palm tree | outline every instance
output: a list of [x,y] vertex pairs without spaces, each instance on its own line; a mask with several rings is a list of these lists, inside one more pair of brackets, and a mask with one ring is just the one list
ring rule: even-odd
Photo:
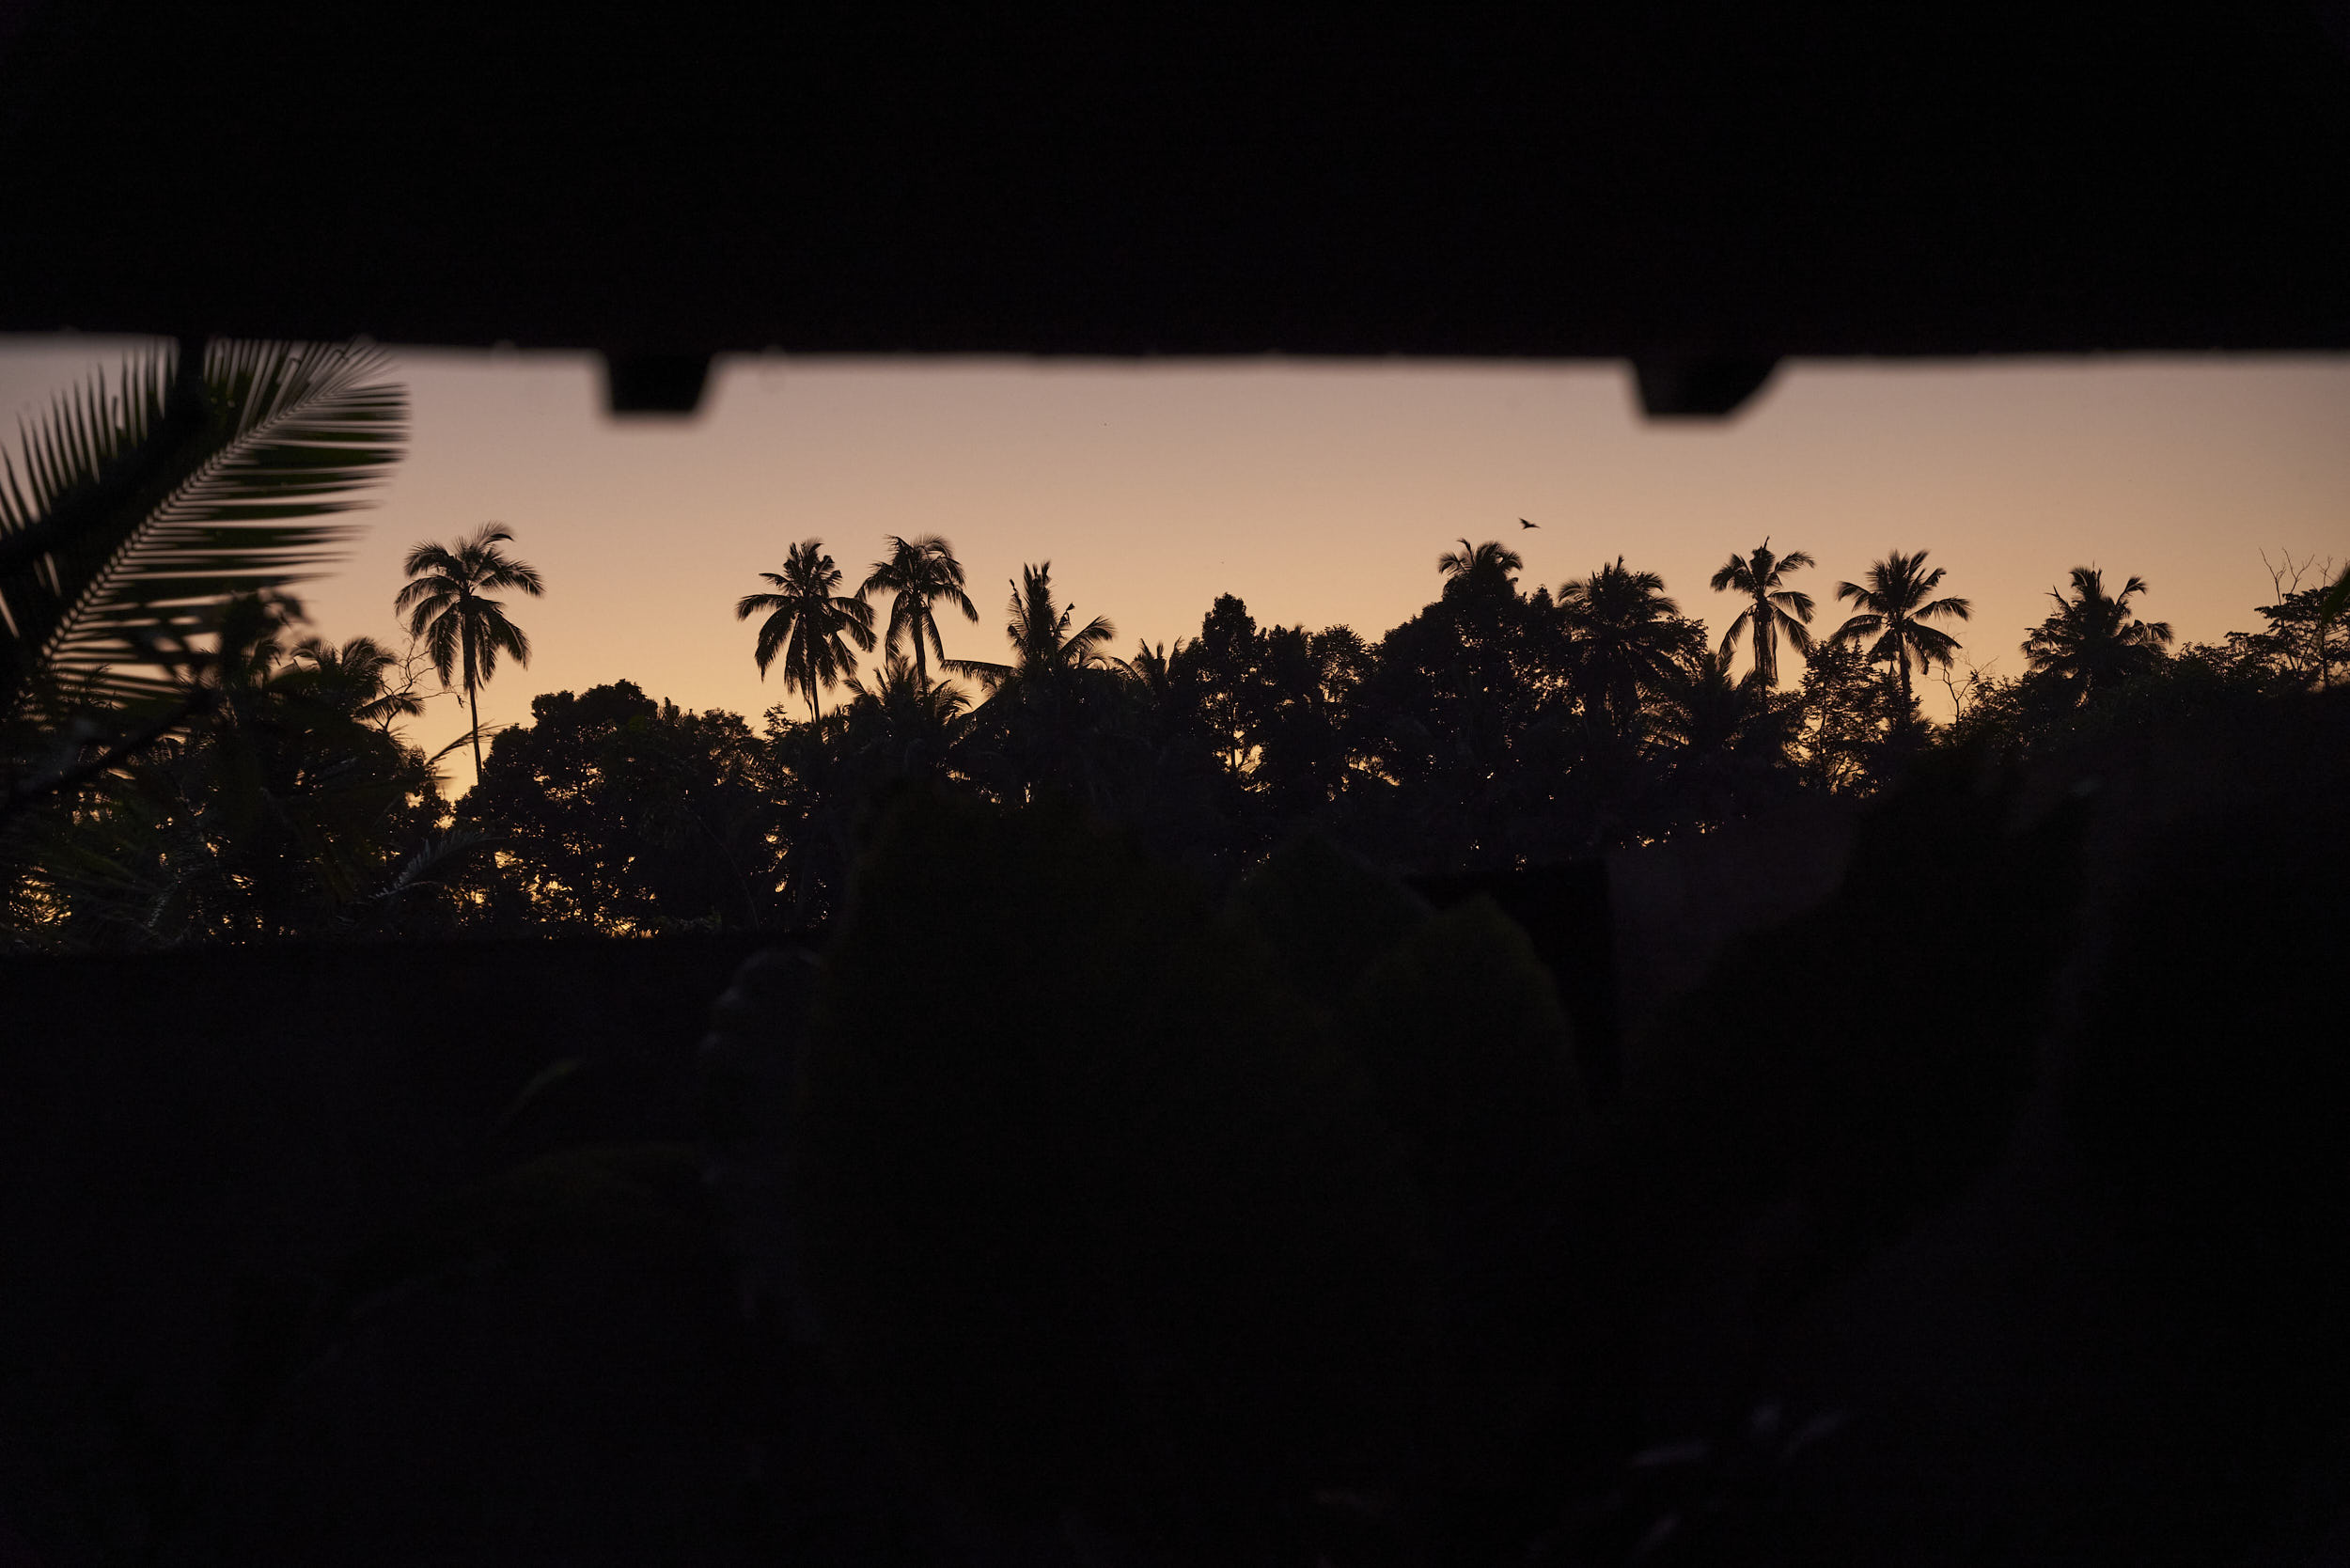
[[944,666],[950,673],[977,681],[988,694],[974,716],[973,762],[1014,798],[1030,798],[1041,786],[1063,791],[1075,799],[1100,804],[1110,785],[1110,755],[1134,738],[1120,729],[1130,683],[1103,650],[1116,635],[1110,620],[1098,616],[1080,625],[1073,607],[1055,603],[1048,564],[1023,567],[1022,579],[1012,586],[1005,632],[1011,651],[1009,663],[948,659]]
[[1672,751],[1673,775],[1680,788],[1693,792],[1691,803],[1711,819],[1731,812],[1784,769],[1799,711],[1794,698],[1775,696],[1756,672],[1733,679],[1729,650],[1700,647],[1694,650],[1657,693],[1656,728]]
[[1658,687],[1657,730],[1668,741],[1698,760],[1732,749],[1741,732],[1763,705],[1765,689],[1758,673],[1749,673],[1743,681],[1733,676],[1728,649],[1711,650],[1700,647],[1695,650]]
[[1813,558],[1801,550],[1775,557],[1766,540],[1748,557],[1732,556],[1710,579],[1714,591],[1733,590],[1747,596],[1751,602],[1730,625],[1719,647],[1726,657],[1735,646],[1742,632],[1750,629],[1754,672],[1765,688],[1776,688],[1778,673],[1777,644],[1780,632],[1798,652],[1810,654],[1814,642],[1807,627],[1814,613],[1814,603],[1809,594],[1782,588],[1785,573],[1817,565]]
[[1006,635],[1013,654],[1009,664],[969,660],[945,660],[944,666],[953,673],[975,679],[993,694],[1010,684],[1052,679],[1061,674],[1106,662],[1100,650],[1116,636],[1113,624],[1099,615],[1082,626],[1073,626],[1074,606],[1061,607],[1055,604],[1049,578],[1050,562],[1032,567],[1023,565],[1021,582],[1012,585]]
[[933,776],[943,769],[969,726],[970,698],[947,681],[929,682],[902,654],[885,651],[884,671],[870,688],[852,674],[844,682],[854,695],[844,713],[843,743],[851,753],[877,763],[880,774],[886,778]]
[[781,591],[745,595],[735,607],[738,619],[745,619],[758,611],[770,611],[760,629],[754,656],[762,678],[781,649],[787,682],[799,687],[810,701],[812,717],[822,720],[819,692],[854,672],[855,660],[848,645],[869,651],[875,646],[871,607],[861,595],[842,596],[837,592],[844,577],[817,539],[791,545],[783,573],[762,572],[761,577]]
[[1494,581],[1507,584],[1510,574],[1523,569],[1523,557],[1497,541],[1487,541],[1474,546],[1464,537],[1457,551],[1447,551],[1438,557],[1438,569],[1448,580],[1448,588],[1456,583]]
[[979,615],[964,589],[964,572],[947,541],[932,534],[911,540],[889,535],[890,558],[875,563],[858,596],[885,590],[894,595],[890,616],[882,645],[885,655],[898,649],[903,639],[911,637],[914,673],[917,682],[927,684],[926,641],[931,651],[944,660],[944,650],[932,605],[942,603],[961,610],[975,624]]
[[293,658],[308,661],[304,673],[311,686],[335,709],[380,730],[387,730],[393,719],[421,714],[424,703],[404,684],[396,688],[388,681],[386,671],[401,661],[369,635],[352,637],[337,647],[318,636],[306,637],[293,649]]
[[529,657],[528,637],[506,617],[502,601],[486,597],[488,590],[517,589],[535,598],[543,594],[543,584],[534,567],[509,558],[497,546],[514,538],[503,525],[492,522],[450,548],[427,541],[414,546],[402,565],[411,580],[396,598],[395,610],[410,612],[410,632],[421,637],[444,687],[459,668],[472,716],[471,737],[478,781],[481,770],[478,689],[493,676],[501,651],[526,667]]
[[1154,646],[1147,641],[1140,641],[1133,657],[1112,661],[1112,667],[1126,680],[1144,711],[1155,713],[1168,713],[1174,712],[1183,686],[1184,640],[1178,637],[1172,646],[1164,643]]
[[1559,610],[1571,638],[1573,663],[1587,706],[1602,713],[1606,729],[1621,739],[1630,734],[1642,694],[1659,689],[1673,680],[1679,661],[1698,648],[1701,628],[1682,618],[1677,604],[1664,593],[1663,578],[1654,572],[1629,571],[1621,557],[1581,581],[1563,584],[1558,597]]
[[1127,677],[1154,700],[1163,698],[1171,687],[1174,657],[1180,656],[1183,644],[1180,636],[1171,651],[1166,643],[1153,646],[1146,640],[1139,642],[1135,655],[1131,658],[1115,661],[1115,667]]
[[1865,655],[1869,663],[1887,662],[1896,666],[1904,713],[1912,709],[1911,655],[1927,666],[1949,666],[1961,645],[1945,632],[1921,624],[1924,619],[1946,617],[1963,620],[1970,618],[1971,603],[1961,597],[1927,598],[1945,577],[1945,569],[1924,570],[1925,550],[1908,556],[1897,550],[1868,569],[1866,584],[1840,583],[1837,599],[1852,601],[1857,610],[1833,634],[1838,643],[1874,636]]
[[2141,578],[2131,576],[2117,595],[2107,597],[2099,569],[2076,566],[2070,574],[2074,597],[2068,600],[2056,588],[2049,591],[2058,607],[2028,637],[2023,647],[2031,669],[2044,673],[2085,698],[2090,694],[2160,666],[2173,635],[2169,623],[2138,621],[2127,602],[2148,588]]
[[231,596],[271,591],[315,573],[353,529],[309,520],[351,510],[400,455],[407,414],[403,389],[377,379],[387,364],[380,352],[352,346],[207,342],[196,337],[126,363],[113,385],[102,375],[54,404],[48,420],[24,431],[20,452],[0,460],[0,724],[26,712],[39,690],[72,687],[98,702],[155,696],[174,690],[167,672],[195,664],[186,648]]

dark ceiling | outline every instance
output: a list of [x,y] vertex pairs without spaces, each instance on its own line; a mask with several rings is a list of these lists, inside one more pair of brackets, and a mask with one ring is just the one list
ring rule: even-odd
[[1144,21],[1117,6],[1003,16],[867,5],[768,7],[765,21],[692,20],[650,5],[437,21],[402,7],[51,0],[0,28],[0,327],[592,348],[613,354],[620,406],[691,406],[704,355],[724,351],[1624,357],[1636,361],[1652,411],[1715,412],[1735,404],[1779,356],[2350,349],[2350,60],[2319,8],[2259,3],[2109,13],[1887,6],[1820,12],[1537,9],[1391,24],[1326,13]]

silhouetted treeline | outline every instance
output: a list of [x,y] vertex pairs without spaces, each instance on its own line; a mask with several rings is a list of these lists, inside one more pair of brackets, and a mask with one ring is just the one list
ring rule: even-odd
[[[909,788],[1001,803],[1067,799],[1219,887],[1308,828],[1405,874],[1445,875],[1572,860],[1767,813],[1799,796],[1873,794],[1926,753],[1957,746],[2015,760],[2328,683],[2350,659],[2335,588],[2281,593],[2257,631],[2172,651],[2169,627],[2135,619],[2136,577],[2116,592],[2083,568],[2027,644],[2023,677],[1948,679],[1956,722],[1929,723],[1917,687],[1954,667],[1955,640],[1925,620],[1965,619],[1966,600],[1934,597],[1943,572],[1898,552],[1838,590],[1856,610],[1833,635],[1811,638],[1812,600],[1786,586],[1810,557],[1734,556],[1714,586],[1747,602],[1718,646],[1655,576],[1617,561],[1557,589],[1522,584],[1519,557],[1496,542],[1448,553],[1438,598],[1374,641],[1349,627],[1261,626],[1237,596],[1218,597],[1193,636],[1113,658],[1108,619],[1077,620],[1044,565],[1013,585],[1004,662],[944,659],[928,604],[969,604],[944,541],[903,541],[855,598],[812,540],[737,613],[770,610],[759,645],[806,698],[745,717],[656,701],[633,682],[544,695],[489,747],[477,787],[450,806],[432,763],[403,739],[425,655],[399,660],[368,640],[294,646],[286,610],[270,604],[208,712],[141,756],[1,825],[10,940],[21,948],[112,948],[263,939],[812,928],[832,915],[876,810]],[[896,593],[888,637],[874,639],[863,592]],[[1801,678],[1777,685],[1780,639],[1807,653]],[[852,649],[879,641],[878,666],[858,670]]]

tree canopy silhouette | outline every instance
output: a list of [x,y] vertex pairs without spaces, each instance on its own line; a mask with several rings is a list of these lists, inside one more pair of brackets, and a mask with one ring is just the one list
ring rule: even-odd
[[336,645],[315,635],[303,638],[292,651],[294,658],[306,661],[312,685],[323,698],[356,719],[388,733],[397,719],[417,716],[423,710],[423,702],[407,684],[393,685],[387,673],[401,661],[371,636],[360,635]]
[[1700,629],[1682,617],[1677,603],[1665,594],[1662,576],[1652,572],[1628,570],[1621,557],[1582,580],[1562,585],[1557,604],[1572,641],[1572,659],[1584,703],[1604,730],[1620,741],[1629,739],[1637,728],[1642,697],[1669,682],[1679,662],[1698,645]]
[[1107,618],[1097,616],[1080,626],[1074,623],[1075,605],[1060,606],[1054,602],[1049,562],[1023,567],[1021,580],[1012,586],[1005,635],[1012,651],[1010,663],[950,659],[944,664],[950,671],[978,681],[993,694],[1013,682],[1048,681],[1061,674],[1106,663],[1101,650],[1116,637],[1115,626]]
[[1444,552],[1438,558],[1438,568],[1447,579],[1448,592],[1454,582],[1507,586],[1511,574],[1524,569],[1523,557],[1497,541],[1487,541],[1472,546],[1467,539],[1459,540],[1460,550]]
[[2091,694],[2158,667],[2173,636],[2169,623],[2137,620],[2128,601],[2148,590],[2143,579],[2131,575],[2118,594],[2107,595],[2099,569],[2076,566],[2071,572],[2072,598],[2051,588],[2057,608],[2029,634],[2023,647],[2030,667],[2086,700]]

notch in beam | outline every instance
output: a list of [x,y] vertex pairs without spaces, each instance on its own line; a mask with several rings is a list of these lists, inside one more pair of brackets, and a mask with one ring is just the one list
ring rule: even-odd
[[1732,415],[1767,383],[1778,363],[1775,356],[1743,355],[1658,355],[1635,358],[1633,364],[1641,407],[1649,417],[1718,418]]
[[691,416],[697,413],[707,383],[711,355],[704,353],[607,352],[604,356],[607,374],[608,412],[615,416]]

